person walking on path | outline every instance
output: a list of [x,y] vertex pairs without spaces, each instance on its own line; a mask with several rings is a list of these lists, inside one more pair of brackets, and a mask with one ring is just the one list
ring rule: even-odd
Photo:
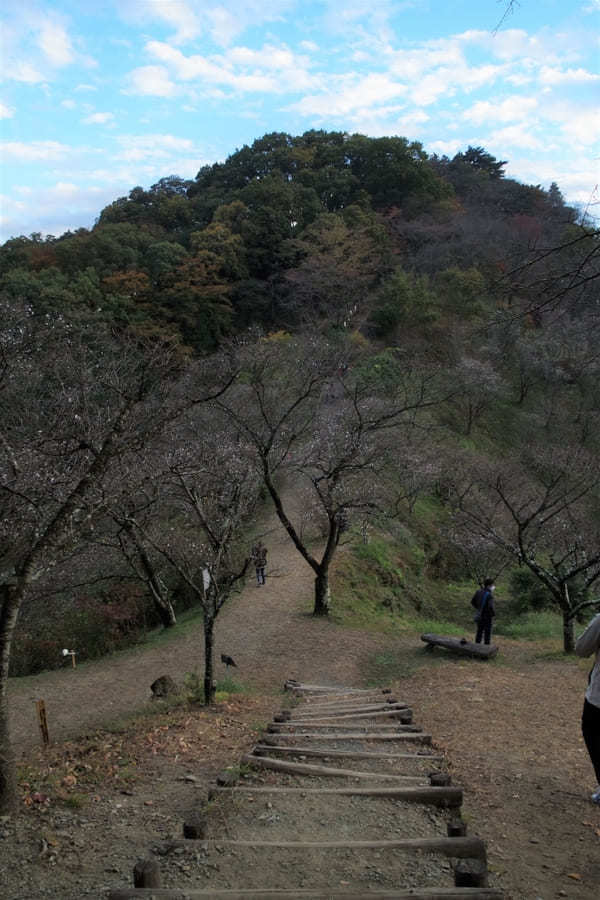
[[588,657],[595,652],[595,659],[593,667],[590,673],[588,685],[585,695],[582,717],[582,733],[595,773],[598,784],[591,796],[592,803],[600,805],[600,614],[596,614],[576,642],[575,649],[576,654],[581,657]]
[[489,645],[491,641],[492,626],[495,613],[495,609],[493,599],[493,594],[495,587],[493,579],[487,578],[484,582],[484,586],[477,591],[474,595],[471,602],[477,611],[475,618],[477,625],[477,630],[475,640],[476,643],[481,643],[483,637],[485,644]]
[[265,573],[267,561],[267,550],[260,540],[252,547],[252,557],[255,567],[257,582],[258,586],[266,584],[266,577]]

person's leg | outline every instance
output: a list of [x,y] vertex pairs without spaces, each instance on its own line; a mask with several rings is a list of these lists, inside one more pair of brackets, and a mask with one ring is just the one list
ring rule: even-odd
[[260,569],[261,568],[257,566],[255,569],[256,573],[257,583],[259,585],[261,584]]
[[480,620],[477,624],[477,629],[475,641],[477,643],[481,643],[484,631],[484,623]]
[[485,644],[489,645],[491,641],[492,624],[492,620],[490,619],[485,622],[484,635],[484,640]]
[[600,708],[590,703],[585,699],[582,717],[582,733],[595,773],[600,788]]

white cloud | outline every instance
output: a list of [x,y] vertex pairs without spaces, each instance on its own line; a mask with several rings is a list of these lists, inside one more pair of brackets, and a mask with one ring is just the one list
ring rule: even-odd
[[428,152],[451,157],[455,156],[459,151],[465,147],[465,143],[461,140],[436,140],[428,143],[427,148]]
[[[258,70],[235,72],[228,57],[217,57],[214,61],[200,55],[186,56],[179,50],[163,42],[151,41],[146,46],[147,51],[162,63],[168,65],[174,78],[180,81],[193,82],[210,85],[224,85],[243,92],[281,93],[290,89],[293,76],[297,79],[298,87],[308,85],[308,80],[301,75],[303,70],[292,65],[294,58],[284,49],[274,53],[271,48],[265,52],[265,57],[270,55],[274,57],[272,63],[264,68],[277,70],[278,78],[271,73]],[[237,48],[234,52],[234,58],[257,59],[254,51]],[[292,66],[284,71],[291,75],[284,80],[281,76],[281,66],[286,63]],[[169,76],[165,67],[144,67],[159,70],[165,79]]]
[[64,27],[57,23],[47,20],[41,24],[40,30],[37,43],[51,65],[61,67],[69,64],[74,61],[75,56],[73,50],[70,39]]
[[0,143],[0,151],[6,160],[15,160],[19,162],[28,162],[44,160],[49,161],[61,160],[72,152],[72,148],[67,145],[54,141],[34,141],[30,143],[5,141]]
[[61,106],[67,109],[72,109],[76,108],[77,103],[71,99],[66,99],[62,101],[61,102]]
[[136,0],[121,0],[118,4],[120,16],[128,22],[141,25],[146,29],[151,22],[161,22],[174,29],[174,33],[171,37],[171,41],[175,43],[182,43],[195,39],[202,33],[201,10],[195,11],[193,7],[199,4],[187,3],[183,0],[154,0],[150,3],[141,3]]
[[83,124],[110,124],[114,122],[114,114],[110,112],[98,112],[89,115],[81,120]]
[[44,75],[36,68],[32,64],[20,61],[15,60],[9,61],[7,65],[3,66],[5,77],[20,82],[32,84],[39,83],[44,81]]
[[98,90],[97,86],[91,84],[87,84],[83,83],[76,86],[74,90],[78,92],[95,92]]
[[8,118],[12,118],[15,112],[14,108],[10,107],[0,101],[0,119]]
[[128,82],[126,93],[130,93],[153,96],[170,97],[174,95],[177,89],[175,84],[170,80],[168,70],[161,66],[144,66],[136,69],[129,73]]
[[522,119],[530,114],[538,105],[537,98],[514,95],[500,102],[490,101],[479,101],[463,112],[462,118],[476,124],[481,124],[485,122],[508,122]]
[[299,102],[292,104],[289,108],[305,116],[317,115],[323,117],[331,116],[343,117],[369,107],[377,107],[393,99],[407,95],[407,85],[393,80],[388,75],[374,73],[360,78],[355,75],[342,76],[337,79],[330,79],[329,84],[333,83],[334,87],[321,93],[303,97]]
[[208,34],[217,45],[226,47],[249,26],[258,27],[267,22],[277,21],[285,11],[295,6],[296,0],[227,0],[227,2],[205,2],[178,0],[152,0],[152,3],[141,3],[137,0],[119,0],[119,12],[126,21],[138,23],[147,29],[150,22],[161,22],[174,29],[174,33],[169,37],[169,44],[181,45]]
[[191,152],[194,147],[193,142],[189,139],[166,134],[150,134],[141,136],[127,135],[120,135],[117,139],[120,149],[117,153],[117,158],[126,161],[138,161],[150,159],[165,159],[174,153]]
[[528,183],[540,183],[547,188],[554,181],[558,184],[563,194],[569,198],[569,202],[575,202],[585,204],[589,202],[599,181],[597,166],[587,156],[569,153],[562,157],[547,159],[542,155],[538,154],[532,159],[525,157],[514,158],[509,165],[510,175]]
[[537,150],[545,146],[546,142],[535,136],[534,137],[532,126],[526,122],[521,124],[508,126],[503,129],[499,129],[489,134],[483,142],[484,146],[503,148],[510,146],[533,150]]
[[568,84],[591,82],[600,80],[600,75],[588,71],[582,68],[562,70],[554,67],[546,66],[542,66],[538,77],[540,82],[547,85]]

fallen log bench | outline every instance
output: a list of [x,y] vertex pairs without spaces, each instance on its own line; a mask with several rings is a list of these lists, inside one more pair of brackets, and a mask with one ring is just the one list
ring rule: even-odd
[[437,646],[441,647],[455,653],[475,658],[490,659],[496,656],[499,649],[497,645],[492,645],[480,644],[462,639],[442,636],[430,633],[422,634],[420,639],[428,645],[427,649],[433,650]]

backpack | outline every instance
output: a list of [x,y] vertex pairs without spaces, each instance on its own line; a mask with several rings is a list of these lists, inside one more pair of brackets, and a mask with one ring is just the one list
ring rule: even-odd
[[478,589],[473,596],[471,600],[471,604],[475,610],[479,611],[481,600],[483,596],[483,589]]

